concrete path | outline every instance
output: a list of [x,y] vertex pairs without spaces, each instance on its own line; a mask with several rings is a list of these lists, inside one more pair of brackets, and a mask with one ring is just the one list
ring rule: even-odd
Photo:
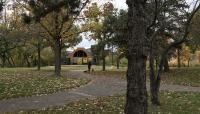
[[[65,73],[62,75],[78,78],[88,78],[92,80],[89,84],[82,86],[79,88],[63,92],[59,92],[54,94],[48,95],[36,96],[25,98],[19,98],[6,100],[0,101],[0,113],[6,112],[10,112],[18,110],[36,109],[40,109],[52,106],[60,106],[68,104],[73,101],[81,100],[86,99],[93,99],[97,97],[106,96],[110,96],[120,94],[125,94],[126,88],[126,81],[121,79],[109,77],[99,76],[95,76],[88,74],[87,74],[80,72],[67,72],[69,73]],[[161,84],[161,90],[174,91],[183,91],[200,92],[200,87],[191,87],[175,85],[167,85]],[[149,88],[149,84],[147,84],[147,88]]]

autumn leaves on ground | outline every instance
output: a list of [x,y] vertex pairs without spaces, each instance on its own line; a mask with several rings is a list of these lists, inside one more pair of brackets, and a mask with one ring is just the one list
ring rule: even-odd
[[[51,107],[38,110],[23,111],[15,112],[15,113],[19,114],[68,114],[124,114],[124,106],[125,100],[124,96],[116,96],[112,97],[106,97],[100,98],[93,100],[86,100],[82,101],[74,102],[66,106],[60,107]],[[196,93],[167,92],[161,92],[160,97],[161,95],[161,101],[162,105],[157,107],[153,106],[150,103],[148,113],[151,114],[198,114],[200,110],[199,106],[200,104],[200,94]],[[14,114],[14,113],[10,113],[10,114]]]
[[[199,69],[200,57],[200,0],[0,0],[0,102],[0,112],[17,113],[36,113],[97,114],[124,114],[145,114],[150,113],[161,114],[165,113],[170,114],[182,114],[199,113],[200,79]],[[196,89],[196,93],[186,93],[186,87]],[[179,87],[179,91],[171,92],[174,86]],[[169,91],[162,91],[163,84]],[[85,45],[85,40],[89,41]],[[62,106],[66,101],[66,106]],[[122,93],[117,95],[113,93]]]
[[[25,69],[21,70],[12,68],[8,69],[1,70],[1,74],[0,78],[1,82],[0,91],[1,91],[0,98],[2,100],[13,98],[25,97],[29,97],[37,95],[46,95],[51,94],[56,92],[69,90],[73,88],[76,88],[82,85],[87,84],[90,80],[86,79],[82,79],[70,78],[68,76],[64,76],[60,78],[56,78],[52,76],[53,73],[51,68],[45,68],[39,72],[32,69]],[[13,112],[8,112],[8,114],[17,114],[15,113],[24,114],[84,114],[123,114],[124,105],[125,101],[125,95],[115,95],[112,97],[103,97],[97,98],[93,100],[86,100],[76,101],[64,106],[54,106],[46,108],[43,108],[35,110],[20,110]],[[200,103],[200,93],[184,92],[175,92],[161,91],[160,96],[161,102],[161,106],[156,107],[151,105],[149,102],[149,108],[148,112],[151,114],[170,114],[168,113],[175,114],[195,114],[200,111],[199,107]],[[192,67],[190,68],[173,69],[169,72],[164,74],[162,82],[166,84],[173,84],[200,87],[198,80],[200,76],[199,77],[200,67]],[[94,66],[97,70],[90,74],[101,77],[103,76],[117,78],[124,80],[125,78],[125,69],[120,71],[113,69],[108,70],[104,72],[98,70],[99,66]],[[74,67],[68,67],[63,68],[66,70],[62,72],[68,72],[73,68],[72,72],[77,72]],[[86,66],[83,66],[78,69],[86,69]]]
[[52,72],[42,71],[35,71],[31,69],[21,70],[20,72],[20,69],[5,69],[0,71],[0,100],[4,100],[12,98],[27,97],[43,95],[54,93],[61,91],[65,91],[73,88],[77,88],[81,86],[82,85],[86,84],[91,80],[86,79],[82,79],[70,78],[68,76],[64,76],[59,78],[57,78],[51,74],[53,74]]

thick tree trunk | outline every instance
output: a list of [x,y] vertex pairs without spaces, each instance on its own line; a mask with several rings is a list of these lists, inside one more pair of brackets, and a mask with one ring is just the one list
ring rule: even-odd
[[55,68],[55,75],[59,77],[61,76],[61,42],[59,37],[58,37],[56,38],[55,39],[54,52],[55,56],[54,54]]
[[140,58],[131,57],[133,58],[129,58],[128,66],[127,77],[127,92],[126,99],[125,114],[147,114],[147,99],[146,82],[146,60],[144,58],[138,59]]
[[127,56],[128,60],[127,81],[127,90],[126,99],[125,110],[125,114],[147,114],[147,100],[146,79],[146,63],[147,55],[146,51],[147,51],[145,47],[147,42],[146,35],[147,23],[147,19],[145,11],[146,0],[128,0],[126,1],[129,7],[128,12],[128,51]]

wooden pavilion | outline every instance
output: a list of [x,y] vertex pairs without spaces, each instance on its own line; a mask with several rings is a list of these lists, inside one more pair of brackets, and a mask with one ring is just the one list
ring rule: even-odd
[[68,52],[67,57],[67,63],[73,65],[82,65],[86,64],[90,61],[93,61],[93,57],[90,49],[80,48],[78,48],[72,52]]

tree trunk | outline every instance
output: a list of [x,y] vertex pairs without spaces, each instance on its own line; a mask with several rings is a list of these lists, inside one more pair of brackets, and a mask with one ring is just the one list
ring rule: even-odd
[[161,60],[159,64],[157,75],[156,79],[154,83],[155,85],[154,84],[155,90],[155,91],[159,92],[161,80],[161,74],[163,70],[164,63],[165,57],[166,59],[166,55],[168,51],[169,50],[165,50],[165,51],[161,56]]
[[126,99],[125,114],[147,114],[147,98],[146,81],[146,63],[145,59],[141,59],[133,57],[131,58],[129,58],[128,66],[127,77],[127,92]]
[[158,71],[158,66],[159,62],[158,64],[158,58],[156,58],[156,71]]
[[178,68],[181,68],[181,64],[180,53],[180,49],[178,47],[177,52],[177,57],[178,61],[177,59],[178,64]]
[[2,68],[6,67],[5,66],[6,60],[6,54],[4,52],[2,55]]
[[56,38],[55,39],[54,54],[56,55],[54,55],[55,69],[55,76],[60,77],[61,75],[61,44],[60,37],[58,37]]
[[30,67],[30,63],[28,59],[28,56],[26,55],[24,55],[24,57],[27,63],[27,67]]
[[127,4],[129,8],[128,11],[128,43],[127,41],[128,47],[128,51],[127,55],[128,61],[127,80],[127,89],[126,98],[125,111],[124,109],[125,114],[147,114],[147,104],[148,106],[147,100],[146,79],[146,67],[147,51],[145,47],[147,42],[146,36],[147,22],[146,11],[145,13],[146,0],[126,0]]
[[117,69],[119,69],[119,66],[120,62],[119,64],[120,60],[118,56],[117,58]]
[[160,105],[159,98],[159,89],[157,85],[156,76],[154,66],[155,57],[154,59],[153,55],[150,54],[150,59],[149,57],[150,61],[149,59],[150,65],[150,87],[151,97],[151,101],[153,105]]
[[7,61],[8,61],[9,67],[13,67],[12,62],[11,62],[9,57],[6,57]]
[[112,44],[112,55],[111,60],[112,58],[111,62],[112,60],[112,65],[114,65],[114,51],[113,53],[114,49],[114,46]]
[[38,47],[37,45],[38,50],[37,48],[38,53],[38,57],[37,66],[38,72],[40,70],[41,66],[41,46],[38,40]]
[[16,66],[14,61],[11,55],[10,57],[14,68]]
[[151,37],[150,40],[150,47],[149,62],[150,70],[149,74],[150,78],[150,88],[151,102],[152,104],[158,106],[156,105],[160,105],[159,98],[159,90],[156,76],[155,67],[155,60],[156,62],[156,72],[157,70],[157,62],[156,58],[154,54],[155,53],[154,50],[155,49],[154,45],[155,41],[155,37]]
[[10,67],[15,67],[15,64],[12,57],[10,53],[8,51],[7,56],[8,57],[6,57],[8,62],[10,65]]
[[102,63],[103,61],[102,66],[102,70],[105,71],[106,70],[106,66],[105,63],[106,65],[105,54],[105,48],[104,50],[105,47],[103,43],[102,50],[102,55],[101,53],[102,57]]
[[164,72],[169,72],[170,68],[169,70],[169,65],[167,57],[165,57],[164,62]]
[[105,57],[103,57],[103,61],[102,70],[105,71],[106,70],[105,66],[106,68],[105,63]]

